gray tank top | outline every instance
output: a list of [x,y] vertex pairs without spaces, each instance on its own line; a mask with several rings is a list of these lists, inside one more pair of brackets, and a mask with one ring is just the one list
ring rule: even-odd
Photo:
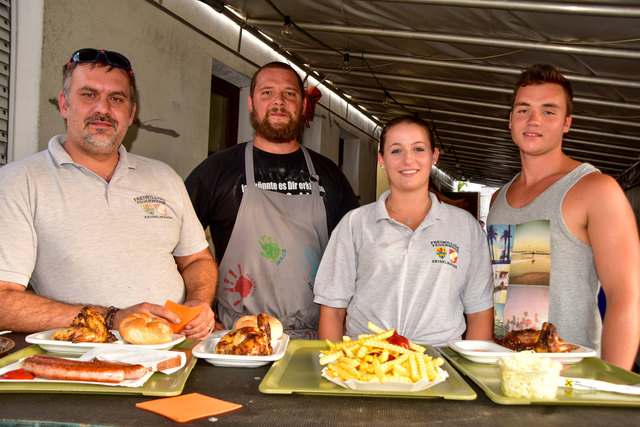
[[[509,242],[501,257],[497,256],[492,259],[495,283],[496,319],[515,300],[509,296],[509,287],[525,275],[514,276],[514,271],[520,268],[516,263],[531,256],[529,263],[544,262],[546,257],[550,259],[550,267],[544,267],[545,273],[530,273],[528,277],[546,277],[548,289],[548,321],[557,326],[560,337],[567,342],[582,345],[600,351],[600,340],[602,324],[597,307],[597,297],[600,287],[590,246],[583,243],[570,232],[562,216],[562,202],[569,189],[584,176],[599,170],[589,164],[582,163],[547,189],[529,204],[521,208],[514,208],[507,203],[506,194],[513,180],[500,190],[490,210],[487,220],[487,231],[490,245],[495,244],[509,229]],[[523,241],[533,242],[533,240],[550,242],[548,251],[533,251],[532,245],[526,246]],[[506,301],[498,301],[500,292],[506,292]],[[513,293],[517,294],[517,286],[513,286]],[[505,315],[505,322],[513,318]],[[499,253],[494,250],[492,255]],[[520,301],[523,306],[527,303]]]

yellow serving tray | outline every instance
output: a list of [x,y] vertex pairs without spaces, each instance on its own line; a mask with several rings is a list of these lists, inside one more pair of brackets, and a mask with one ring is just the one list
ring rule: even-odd
[[[373,391],[353,390],[341,387],[321,377],[322,367],[319,363],[319,351],[328,349],[326,342],[319,340],[291,340],[283,358],[274,362],[261,383],[259,387],[260,392],[268,394],[288,394],[297,393],[301,394],[384,397],[407,398],[440,398],[454,400],[475,400],[478,396],[474,391],[446,360],[442,368],[450,374],[446,381],[421,391],[410,392],[406,391]],[[439,353],[432,347],[427,346],[427,353],[434,357],[440,357]]]
[[[555,399],[538,399],[516,398],[505,396],[501,390],[501,373],[498,365],[477,363],[469,360],[448,347],[444,347],[439,350],[451,363],[455,368],[468,377],[480,387],[493,402],[503,405],[520,405],[535,404],[558,405],[589,405],[612,406],[640,406],[640,396],[628,395],[610,392],[591,390],[578,390],[560,387]],[[566,369],[561,372],[561,376],[592,379],[630,385],[640,383],[640,375],[625,370],[595,357],[589,357],[570,365],[565,365]]]
[[[173,374],[167,375],[160,373],[153,374],[145,384],[137,388],[99,385],[95,384],[47,382],[35,382],[26,380],[19,382],[0,382],[0,393],[65,393],[118,394],[139,394],[147,396],[173,396],[181,394],[188,376],[198,360],[191,354],[191,349],[200,341],[194,340],[188,340],[176,345],[172,350],[182,351],[186,353],[187,359],[185,366]],[[32,356],[36,354],[53,354],[46,352],[37,345],[33,345],[0,359],[0,368],[13,363],[23,358]]]

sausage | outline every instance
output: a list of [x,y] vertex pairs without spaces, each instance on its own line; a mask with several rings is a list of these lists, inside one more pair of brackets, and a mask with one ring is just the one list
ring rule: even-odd
[[[115,364],[107,362],[82,361],[66,359],[57,357],[38,354],[22,360],[22,368],[36,377],[57,380],[84,381],[115,383],[123,382],[127,376],[126,370],[130,367],[136,367],[138,373],[145,370],[138,378],[146,373],[146,369],[142,365],[120,364]],[[129,372],[129,376],[133,375]]]
[[103,361],[99,359],[95,358],[90,362],[99,364],[105,366],[110,366],[116,368],[120,368],[124,370],[125,374],[125,380],[133,380],[138,379],[145,375],[149,371],[145,366],[138,364],[131,364],[115,362]]

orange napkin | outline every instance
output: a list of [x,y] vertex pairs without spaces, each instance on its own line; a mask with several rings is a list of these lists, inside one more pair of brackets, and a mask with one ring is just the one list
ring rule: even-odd
[[179,333],[187,323],[197,316],[204,307],[204,305],[194,307],[190,307],[179,304],[169,300],[167,300],[164,306],[173,312],[178,315],[181,320],[180,323],[176,324],[170,323],[174,333]]
[[160,414],[178,422],[185,422],[204,417],[216,415],[232,411],[241,408],[242,405],[224,401],[197,393],[192,393],[184,395],[159,399],[137,403],[136,407]]

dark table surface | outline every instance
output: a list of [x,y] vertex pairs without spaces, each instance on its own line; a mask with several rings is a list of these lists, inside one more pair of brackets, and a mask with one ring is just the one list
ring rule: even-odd
[[[212,417],[207,417],[186,423],[179,423],[154,413],[134,407],[136,403],[154,399],[155,397],[135,395],[62,394],[52,393],[0,393],[0,425],[7,426],[73,424],[114,426],[213,425],[246,425],[261,426],[284,425],[394,425],[401,426],[414,425],[501,426],[530,425],[553,426],[623,426],[640,425],[640,409],[627,407],[567,406],[537,405],[507,406],[494,404],[476,385],[468,381],[478,396],[476,400],[411,399],[360,397],[262,394],[257,388],[271,365],[255,368],[233,368],[217,367],[199,359],[185,385],[183,394],[194,392],[244,405],[241,409]],[[16,344],[11,353],[30,345],[24,342],[25,334],[7,334]]]

